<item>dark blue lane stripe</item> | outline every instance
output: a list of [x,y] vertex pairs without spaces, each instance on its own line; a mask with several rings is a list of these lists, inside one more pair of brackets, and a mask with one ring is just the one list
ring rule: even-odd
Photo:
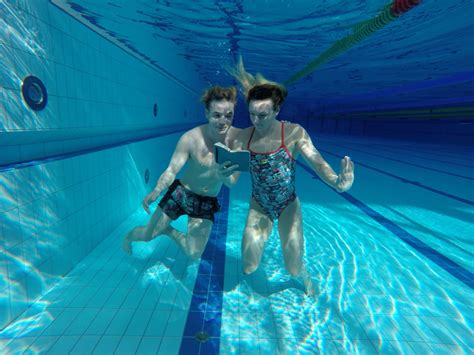
[[423,166],[418,164],[408,162],[394,158],[392,158],[385,156],[366,151],[352,147],[349,147],[342,144],[330,143],[326,143],[324,144],[329,144],[335,146],[347,148],[354,151],[362,152],[362,153],[378,157],[384,159],[401,163],[432,171],[452,176],[474,181],[473,177],[461,175],[445,171],[432,168]]
[[[443,153],[440,149],[424,150],[419,148],[421,147],[403,149],[403,147],[395,147],[386,145],[372,144],[374,145],[362,144],[358,144],[363,147],[368,147],[372,149],[383,150],[387,151],[390,153],[405,155],[411,155],[409,156],[439,163],[444,163],[457,166],[473,169],[474,165],[470,165],[463,163],[461,163],[428,157],[421,155],[413,154],[413,150],[417,150],[417,153],[426,154],[436,154],[437,157],[442,157]],[[448,155],[444,154],[444,158],[451,158],[458,159],[463,158],[460,156],[452,157],[452,155]]]
[[[215,215],[215,221],[206,247],[201,259],[188,314],[181,343],[179,354],[185,355],[192,354],[219,354],[221,322],[223,298],[226,248],[227,227],[228,223],[229,189],[227,187],[223,187],[218,197],[221,207],[221,211]],[[198,332],[205,332],[210,338],[204,342],[199,342],[195,337]]]
[[15,169],[20,169],[32,166],[44,164],[53,161],[64,159],[108,149],[137,142],[156,138],[176,133],[183,132],[190,128],[187,126],[183,128],[176,128],[167,130],[165,129],[159,133],[128,139],[113,143],[98,146],[90,148],[82,149],[70,152],[46,156],[36,159],[25,160],[3,164],[0,164],[0,173]]
[[[399,226],[348,193],[344,192],[339,195],[344,198],[360,209],[370,217],[376,221],[413,248],[425,256],[469,287],[474,289],[474,274],[429,246]],[[320,180],[316,173],[315,173],[306,165],[298,161],[296,163],[313,176]]]
[[[416,181],[409,180],[368,165],[363,163],[357,162],[357,165],[363,166],[369,169],[376,171],[380,173],[394,178],[398,180],[403,183],[411,184],[413,185],[430,191],[444,196],[458,201],[469,205],[474,206],[474,201],[450,194],[440,190],[424,185]],[[330,155],[336,156],[342,159],[343,157],[337,154],[321,149],[317,149]]]

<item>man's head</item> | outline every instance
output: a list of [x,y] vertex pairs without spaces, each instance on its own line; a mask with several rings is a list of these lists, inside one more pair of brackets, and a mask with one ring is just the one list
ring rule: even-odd
[[258,85],[249,90],[247,97],[247,101],[249,108],[250,119],[257,130],[261,130],[263,131],[270,127],[273,121],[277,116],[282,105],[287,95],[287,92],[285,88],[281,86],[273,84],[261,84],[263,85]]
[[200,100],[205,104],[206,110],[206,114],[211,130],[220,135],[226,134],[232,124],[234,113],[234,109],[237,99],[237,91],[235,87],[223,88],[219,86],[213,86],[205,91]]

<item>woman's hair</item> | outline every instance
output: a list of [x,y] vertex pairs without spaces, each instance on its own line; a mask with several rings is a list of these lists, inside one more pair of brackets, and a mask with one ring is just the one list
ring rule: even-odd
[[287,92],[285,88],[278,85],[270,84],[264,84],[260,85],[257,85],[251,88],[248,93],[246,99],[248,104],[252,100],[264,100],[269,98],[272,100],[274,109],[279,109],[283,103],[287,95]]
[[201,97],[201,101],[205,104],[206,109],[209,109],[210,102],[214,101],[226,100],[231,102],[235,104],[237,100],[237,89],[233,86],[224,88],[219,86],[214,86],[209,88],[204,91]]
[[[271,81],[267,79],[262,75],[258,73],[254,76],[246,71],[243,62],[242,56],[240,56],[237,64],[233,67],[227,67],[226,69],[240,84],[242,88],[243,93],[246,98],[247,102],[249,101],[249,94],[252,89],[261,86],[266,88],[258,91],[264,93],[267,88],[272,87],[275,92],[279,90],[281,94],[276,95],[282,97],[280,103],[273,103],[279,107],[283,103],[284,99],[287,95],[287,91],[284,86],[276,82]],[[264,98],[272,97],[272,95]]]

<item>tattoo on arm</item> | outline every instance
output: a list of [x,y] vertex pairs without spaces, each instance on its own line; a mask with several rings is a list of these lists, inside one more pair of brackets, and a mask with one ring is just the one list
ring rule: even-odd
[[185,135],[180,138],[173,154],[168,167],[162,174],[159,179],[154,190],[159,194],[170,186],[176,177],[177,173],[180,171],[187,161],[189,157],[189,138]]

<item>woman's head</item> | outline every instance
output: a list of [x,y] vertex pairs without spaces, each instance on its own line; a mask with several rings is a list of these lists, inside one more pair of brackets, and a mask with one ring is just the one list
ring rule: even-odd
[[253,100],[261,100],[270,99],[273,103],[273,109],[278,112],[285,99],[287,95],[287,90],[283,86],[276,84],[267,84],[257,85],[251,88],[248,93],[246,98],[248,105]]
[[251,122],[260,133],[271,131],[270,130],[276,119],[279,113],[280,108],[286,96],[286,91],[278,85],[272,84],[265,84],[261,85],[258,85],[249,90],[247,97],[247,100]]

